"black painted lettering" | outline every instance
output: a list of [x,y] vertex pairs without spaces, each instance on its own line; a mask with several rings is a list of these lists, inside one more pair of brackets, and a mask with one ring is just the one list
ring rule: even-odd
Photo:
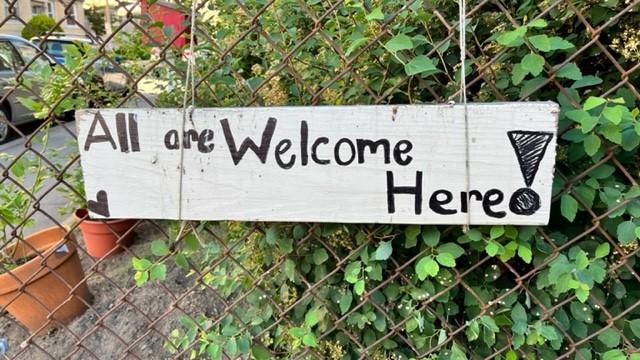
[[506,216],[506,211],[494,211],[490,207],[500,204],[504,200],[504,196],[503,192],[497,189],[491,189],[486,192],[484,197],[482,201],[483,211],[489,216],[497,218],[502,218]]
[[207,144],[207,142],[212,141],[214,137],[214,133],[213,130],[209,129],[206,129],[202,130],[198,137],[198,150],[202,153],[209,153],[213,150],[215,145],[213,143]]
[[[349,139],[345,138],[341,138],[335,145],[334,150],[334,156],[337,164],[342,166],[346,166],[353,162],[356,156],[356,150],[354,144]],[[350,157],[347,161],[343,161],[340,157],[340,148],[342,144],[347,144],[351,153]]]
[[[429,200],[429,205],[430,209],[436,213],[443,215],[449,215],[457,213],[457,210],[453,209],[447,209],[442,206],[447,205],[452,201],[453,197],[452,193],[450,191],[441,189],[434,192],[431,196]],[[439,196],[441,194],[445,196],[444,199],[440,199]]]
[[165,147],[170,150],[175,150],[180,148],[178,131],[174,129],[168,131],[165,135],[164,140]]
[[137,115],[132,113],[129,113],[128,119],[129,129],[129,133],[131,141],[131,151],[134,152],[140,152],[139,137],[137,122],[136,117],[137,119]]
[[275,152],[275,158],[277,163],[280,167],[284,169],[288,169],[292,168],[295,162],[296,155],[292,154],[288,162],[284,162],[280,156],[285,153],[291,148],[292,144],[291,140],[287,139],[283,139],[276,145]]
[[128,139],[128,134],[126,122],[126,117],[124,113],[116,113],[116,130],[118,137],[118,141],[120,146],[121,152],[125,152],[125,153],[129,152]]
[[184,149],[190,149],[191,147],[191,143],[193,142],[197,142],[199,137],[198,132],[194,129],[190,129],[186,131],[185,131],[183,135],[183,145]]
[[386,171],[387,193],[388,213],[392,214],[395,213],[395,194],[405,194],[414,195],[414,211],[416,215],[420,215],[422,211],[422,171],[416,171],[416,182],[415,186],[395,186],[393,172],[391,171]]
[[365,148],[369,148],[370,154],[375,154],[381,145],[383,149],[384,161],[385,165],[390,163],[390,145],[389,140],[385,139],[381,139],[375,142],[371,140],[367,139],[356,139],[357,148],[358,156],[358,163],[363,164],[365,161]]
[[317,149],[320,144],[328,144],[330,140],[326,137],[320,137],[316,139],[312,145],[311,150],[311,154],[312,160],[316,163],[320,165],[325,165],[330,163],[330,159],[321,159],[319,158],[317,153]]
[[[402,140],[397,142],[394,148],[393,154],[395,162],[400,165],[405,166],[410,164],[413,158],[408,154],[412,149],[413,146],[411,142],[407,140]],[[406,155],[405,159],[402,155]]]
[[481,192],[477,190],[470,190],[467,196],[467,192],[461,192],[461,212],[463,213],[467,213],[468,211],[468,203],[471,198],[471,197],[475,197],[476,202],[477,201],[481,201],[483,197]]
[[[90,127],[84,146],[84,151],[89,151],[91,144],[105,142],[109,142],[114,150],[116,149],[116,145],[114,140],[110,133],[109,129],[106,124],[104,119],[100,113],[101,112],[97,112]],[[102,129],[103,135],[96,135],[95,133],[97,124],[99,124]]]
[[306,121],[302,121],[301,124],[300,136],[301,140],[300,144],[301,150],[301,165],[305,167],[308,163],[308,125]]
[[239,163],[248,149],[252,150],[263,164],[266,162],[267,156],[272,138],[274,133],[277,122],[276,118],[269,118],[262,134],[261,143],[259,147],[256,144],[252,139],[248,137],[243,141],[238,151],[227,119],[222,119],[220,120],[227,145],[228,145],[231,156],[235,165]]

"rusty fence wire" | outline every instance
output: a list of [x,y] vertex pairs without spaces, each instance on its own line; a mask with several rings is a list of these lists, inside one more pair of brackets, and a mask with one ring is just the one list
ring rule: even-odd
[[[570,117],[562,115],[550,226],[534,228],[478,227],[465,235],[459,227],[410,227],[381,225],[289,224],[133,220],[124,226],[108,223],[106,235],[116,235],[118,245],[92,257],[80,228],[90,223],[85,213],[72,213],[85,202],[75,135],[73,109],[87,107],[181,107],[189,36],[195,36],[196,106],[241,106],[410,103],[442,103],[459,99],[459,76],[457,3],[449,1],[348,1],[330,0],[198,1],[196,26],[190,27],[191,2],[129,1],[4,0],[0,20],[1,125],[9,128],[8,140],[1,146],[1,178],[2,269],[0,276],[0,356],[11,359],[290,358],[347,359],[427,358],[450,359],[634,358],[640,344],[640,281],[637,239],[620,239],[638,232],[640,157],[626,132],[618,143],[605,135],[592,156],[584,157],[582,135]],[[508,101],[551,100],[560,103],[564,112],[583,109],[589,95],[617,100],[632,110],[640,99],[640,1],[517,1],[489,0],[468,2],[467,83],[470,101]],[[416,274],[418,263],[444,243],[455,256],[455,267],[441,266],[428,281]],[[36,13],[49,13],[54,21],[28,49],[15,38]],[[562,277],[562,266],[574,266],[575,276],[563,291],[548,284],[549,273]],[[83,41],[54,60],[57,49],[45,42],[62,39],[59,33]],[[530,53],[544,59],[538,71],[521,74],[520,59]],[[589,249],[588,265],[577,265],[579,248]],[[525,32],[510,40],[499,35],[528,25]],[[489,254],[488,243],[496,243],[501,255]]]

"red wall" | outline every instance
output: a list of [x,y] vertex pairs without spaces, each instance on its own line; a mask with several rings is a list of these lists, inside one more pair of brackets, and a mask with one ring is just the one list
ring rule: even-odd
[[[152,27],[149,31],[155,41],[161,44],[166,44],[171,38],[187,27],[183,24],[186,20],[186,15],[178,9],[174,9],[170,4],[159,2],[149,5],[148,4],[147,0],[141,0],[141,12],[144,19],[149,22],[155,22],[159,21],[163,23],[165,27],[171,27],[173,30],[172,34],[168,36],[164,34],[161,28],[157,27]],[[172,43],[179,47],[183,47],[187,43],[186,35],[189,30],[188,30]]]

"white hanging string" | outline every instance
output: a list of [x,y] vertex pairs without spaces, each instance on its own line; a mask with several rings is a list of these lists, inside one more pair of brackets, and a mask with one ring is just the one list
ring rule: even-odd
[[[179,136],[180,148],[179,187],[179,209],[178,218],[182,221],[183,177],[184,171],[183,167],[184,155],[184,136],[187,118],[188,117],[190,122],[193,123],[193,114],[195,103],[195,54],[194,50],[195,44],[194,40],[195,38],[196,11],[197,7],[197,0],[192,0],[190,24],[190,39],[189,52],[187,55],[187,68],[185,76],[184,89],[183,104],[182,108],[183,114],[180,137]],[[187,108],[188,93],[187,88],[190,88],[191,103]]]
[[468,200],[470,189],[470,167],[469,158],[470,154],[469,145],[469,127],[467,103],[466,88],[466,71],[465,67],[466,53],[466,4],[465,0],[459,0],[459,27],[460,61],[461,66],[460,73],[460,100],[463,105],[464,121],[465,143],[465,177],[467,204],[467,215],[466,222],[463,226],[463,231],[466,233],[469,229],[471,221],[471,207]]

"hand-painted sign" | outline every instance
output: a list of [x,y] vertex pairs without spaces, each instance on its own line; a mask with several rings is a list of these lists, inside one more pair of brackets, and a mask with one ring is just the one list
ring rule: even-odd
[[558,106],[549,102],[468,104],[468,124],[465,128],[464,107],[457,105],[432,105],[220,108],[196,109],[184,123],[181,109],[107,109],[78,111],[78,133],[89,210],[94,217],[211,220],[231,219],[238,220],[438,224],[524,224],[547,224],[549,216]]

